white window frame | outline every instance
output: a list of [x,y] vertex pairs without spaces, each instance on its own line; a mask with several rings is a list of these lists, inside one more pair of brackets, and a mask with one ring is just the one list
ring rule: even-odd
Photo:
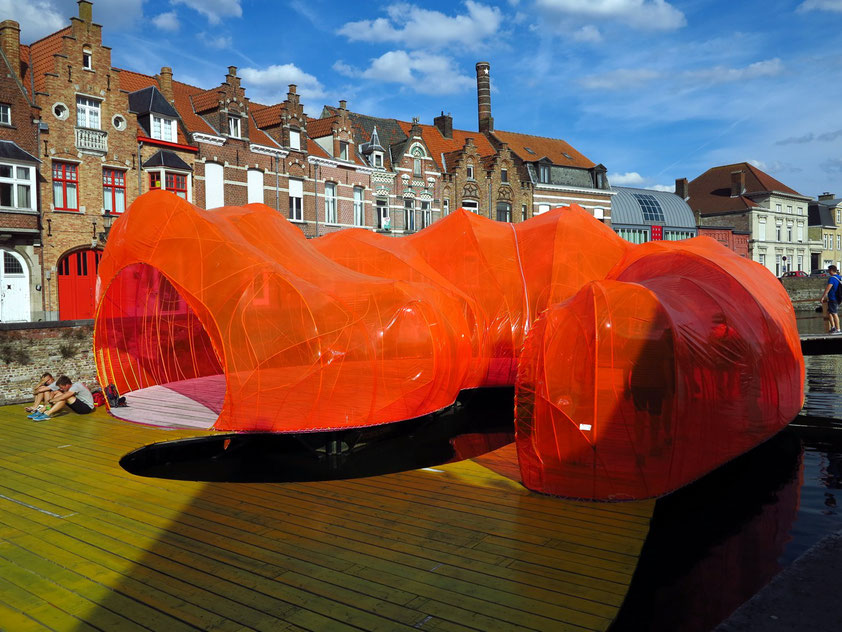
[[301,137],[300,130],[291,128],[289,132],[289,149],[300,150],[301,148],[301,143],[300,141]]
[[803,242],[804,240],[804,226],[803,222],[799,222],[797,225],[797,236],[798,242]]
[[101,101],[85,96],[77,95],[76,101],[77,113],[77,127],[97,130],[101,129]]
[[210,209],[225,206],[224,166],[214,162],[207,162],[205,165],[205,209]]
[[324,196],[325,224],[337,224],[337,183],[331,182],[325,182],[324,187]]
[[448,215],[450,211],[449,206],[449,199],[446,199],[442,200],[442,209],[443,215]]
[[476,214],[480,213],[479,212],[479,205],[478,201],[474,200],[466,200],[462,199],[462,208]]
[[[4,161],[0,165],[10,168],[10,177],[0,177],[0,183],[7,184],[11,187],[11,196],[12,206],[3,208],[11,208],[35,211],[36,184],[35,167],[31,165],[20,164]],[[19,206],[19,195],[22,187],[28,188],[29,206]],[[29,177],[21,177],[20,171],[26,169]]]
[[426,200],[421,200],[421,211],[420,209],[421,216],[420,223],[421,221],[421,229],[425,228],[432,223],[432,214],[430,202]]
[[0,125],[4,125],[11,126],[11,106],[8,104],[0,103]]
[[375,203],[375,206],[377,210],[378,220],[378,228],[385,231],[391,227],[388,200],[387,198],[378,198]]
[[151,118],[151,126],[150,130],[152,138],[168,142],[177,143],[177,135],[176,120],[173,118],[160,116],[152,113]]
[[365,226],[364,200],[364,188],[360,187],[354,187],[353,191],[354,199],[354,226]]
[[88,70],[93,70],[92,59],[92,52],[89,48],[84,48],[82,54],[82,62],[83,69]]
[[264,172],[258,169],[252,169],[247,170],[247,200],[249,204],[254,203],[264,203]]
[[467,179],[474,179],[474,168],[472,164],[468,164],[466,168],[466,171]]
[[383,167],[383,156],[382,152],[373,152],[372,157],[373,155],[373,166],[378,167]]
[[346,141],[340,141],[338,142],[339,150],[338,158],[342,160],[348,161],[350,152],[350,143]]
[[501,176],[501,182],[503,183],[507,183],[509,182],[508,175],[508,169],[506,168],[502,168],[500,172]]
[[234,138],[242,138],[242,124],[241,117],[237,115],[233,114],[228,114],[228,136]]
[[303,221],[303,180],[290,178],[288,182],[289,204],[289,219],[292,221]]

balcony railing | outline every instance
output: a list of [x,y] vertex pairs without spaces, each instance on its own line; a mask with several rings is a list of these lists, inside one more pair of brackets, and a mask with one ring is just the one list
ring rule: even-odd
[[99,130],[80,128],[76,127],[76,147],[81,151],[87,151],[99,153],[107,153],[108,149],[107,144],[107,132]]

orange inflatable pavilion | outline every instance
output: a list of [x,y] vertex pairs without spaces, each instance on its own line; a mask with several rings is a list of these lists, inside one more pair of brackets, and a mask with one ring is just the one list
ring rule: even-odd
[[[363,229],[342,230],[311,241],[276,211],[260,204],[204,211],[170,193],[155,191],[142,195],[113,226],[99,270],[95,349],[101,383],[115,384],[122,394],[148,394],[153,403],[164,389],[191,403],[206,426],[222,431],[307,432],[363,427],[419,417],[452,405],[461,389],[515,385],[516,440],[523,482],[530,489],[576,498],[619,499],[658,496],[680,487],[774,435],[799,412],[803,397],[803,363],[793,310],[785,291],[769,272],[706,238],[632,245],[574,204],[517,224],[496,222],[460,209],[413,235],[397,238]],[[125,408],[111,411],[131,420]]]

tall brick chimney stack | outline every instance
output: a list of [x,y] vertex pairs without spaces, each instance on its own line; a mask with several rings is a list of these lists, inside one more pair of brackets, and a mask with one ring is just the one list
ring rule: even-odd
[[479,132],[489,132],[493,131],[493,118],[491,114],[490,79],[490,64],[487,62],[480,62],[476,63],[477,84],[478,112]]
[[88,0],[78,0],[77,4],[78,4],[79,13],[78,17],[83,21],[88,24],[92,23],[92,2]]
[[174,95],[172,81],[172,69],[169,67],[162,67],[160,73],[157,77],[161,94],[170,102],[174,103]]
[[731,197],[738,197],[744,194],[746,189],[745,184],[745,172],[741,170],[731,172]]
[[9,63],[15,74],[16,78],[20,78],[21,69],[20,58],[20,27],[18,22],[11,20],[5,20],[0,25],[0,46]]
[[689,184],[687,178],[680,178],[675,180],[675,194],[681,198],[686,201],[689,197]]

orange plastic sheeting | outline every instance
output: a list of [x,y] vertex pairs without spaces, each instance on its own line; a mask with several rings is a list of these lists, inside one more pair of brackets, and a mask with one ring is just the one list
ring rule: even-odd
[[535,489],[577,497],[641,497],[674,488],[763,440],[798,412],[803,390],[803,366],[792,308],[780,284],[762,267],[737,257],[708,238],[633,246],[578,207],[560,208],[517,225],[497,222],[460,210],[413,235],[397,238],[361,229],[345,230],[309,241],[277,212],[261,204],[204,211],[171,194],[155,190],[140,197],[112,228],[100,268],[95,343],[100,379],[126,392],[157,384],[218,383],[195,379],[223,374],[226,398],[214,427],[221,430],[297,432],[366,426],[417,417],[451,405],[462,388],[517,384],[517,440],[525,484]]
[[516,427],[519,459],[525,486],[568,497],[595,499],[626,499],[658,496],[683,486],[773,436],[796,416],[803,403],[803,362],[792,307],[782,286],[763,268],[731,253],[712,241],[704,238],[677,243],[655,242],[637,246],[604,280],[588,283],[573,299],[550,307],[531,330],[521,360],[516,395]]

